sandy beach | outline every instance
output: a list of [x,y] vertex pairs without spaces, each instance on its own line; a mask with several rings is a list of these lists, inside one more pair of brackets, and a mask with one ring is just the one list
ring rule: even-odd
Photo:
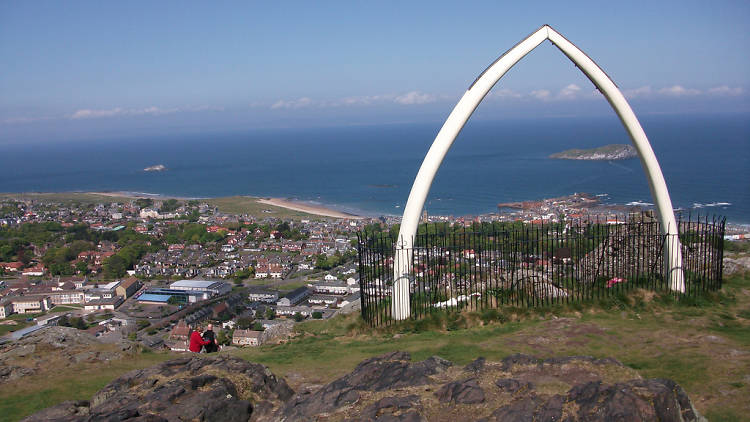
[[258,201],[260,203],[279,207],[295,211],[298,211],[316,215],[338,218],[359,219],[363,217],[345,213],[327,208],[326,207],[291,201],[280,198],[259,198]]

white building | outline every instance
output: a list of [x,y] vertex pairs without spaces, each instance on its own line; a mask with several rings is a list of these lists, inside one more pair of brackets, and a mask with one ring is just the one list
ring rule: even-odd
[[272,303],[276,302],[278,299],[278,292],[270,291],[253,291],[248,294],[248,300],[255,302],[255,301],[259,302]]
[[232,341],[233,345],[239,345],[258,346],[262,344],[263,336],[263,331],[245,330],[238,330],[240,329],[234,331]]

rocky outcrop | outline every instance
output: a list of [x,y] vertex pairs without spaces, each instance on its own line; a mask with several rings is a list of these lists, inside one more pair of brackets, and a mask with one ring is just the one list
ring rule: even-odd
[[681,388],[671,380],[642,380],[636,372],[614,359],[600,359],[584,356],[543,359],[521,354],[512,355],[499,362],[490,362],[480,358],[461,368],[434,356],[422,362],[412,362],[408,353],[396,352],[366,360],[351,373],[323,387],[315,393],[298,395],[275,415],[282,421],[304,420],[309,421],[473,421],[609,421],[613,420],[644,421],[656,420],[681,422],[702,420]]
[[294,393],[283,379],[278,379],[267,367],[230,356],[206,357],[195,355],[168,361],[147,369],[130,372],[112,382],[93,396],[89,402],[66,402],[29,417],[26,421],[64,420],[69,421],[146,421],[174,421],[187,420],[222,421],[271,420],[271,414],[284,402],[290,399]]
[[522,354],[511,355],[499,362],[491,362],[480,358],[461,368],[437,356],[413,363],[408,352],[393,352],[363,361],[350,373],[316,390],[294,394],[283,379],[277,379],[266,367],[229,356],[210,357],[194,356],[173,360],[145,370],[134,371],[114,381],[85,402],[67,402],[34,415],[28,421],[54,420],[65,421],[177,421],[185,420],[220,421],[394,421],[410,422],[433,421],[653,421],[685,422],[706,420],[696,412],[684,390],[671,380],[642,378],[633,370],[615,360],[578,356],[544,359]]
[[409,354],[405,352],[394,352],[385,355],[365,360],[358,365],[353,372],[323,387],[315,393],[298,395],[284,407],[283,411],[279,414],[280,420],[308,420],[323,415],[336,412],[342,408],[359,401],[363,392],[378,392],[386,390],[425,385],[433,382],[430,376],[446,370],[452,363],[438,357],[432,357],[424,361],[416,363],[411,363]]
[[747,271],[750,271],[750,256],[727,256],[723,258],[723,274],[726,276],[730,276],[736,274],[741,274]]
[[69,327],[50,326],[30,334],[16,341],[0,346],[0,383],[10,381],[56,367],[61,361],[66,363],[101,362],[119,359],[135,350],[133,343],[123,339],[119,344],[104,344],[91,334]]

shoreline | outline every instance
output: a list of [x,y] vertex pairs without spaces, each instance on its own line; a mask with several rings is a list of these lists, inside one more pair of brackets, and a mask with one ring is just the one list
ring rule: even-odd
[[323,206],[316,205],[279,198],[263,198],[251,197],[259,203],[283,208],[296,211],[323,216],[336,218],[355,219],[362,219],[365,217],[339,211]]
[[[34,196],[57,195],[63,196],[67,194],[78,195],[92,195],[111,198],[146,199],[156,199],[161,200],[174,199],[186,201],[191,200],[209,201],[226,198],[242,198],[256,202],[257,204],[273,206],[291,211],[306,213],[312,215],[324,217],[359,220],[373,217],[380,215],[399,218],[400,214],[369,213],[365,210],[359,210],[352,212],[336,209],[335,205],[330,206],[312,203],[287,197],[266,197],[247,195],[232,195],[224,197],[190,197],[146,192],[124,191],[68,191],[66,192],[0,192],[0,196]],[[602,207],[620,211],[634,206],[649,207],[650,203],[637,201],[625,204],[618,204],[598,203]],[[542,200],[502,203],[497,205],[512,205],[509,209],[522,210],[521,204],[527,203],[539,203],[553,198],[540,199]],[[705,211],[715,206],[724,205],[724,203],[711,203],[707,204],[696,204],[695,210],[703,209]],[[745,222],[728,220],[726,225],[737,227],[750,227],[750,222]],[[495,211],[490,213],[468,214],[464,216],[490,215],[499,213]],[[690,209],[678,208],[674,211],[690,211]],[[441,216],[455,216],[452,214],[434,214]],[[604,195],[591,195],[597,198]]]

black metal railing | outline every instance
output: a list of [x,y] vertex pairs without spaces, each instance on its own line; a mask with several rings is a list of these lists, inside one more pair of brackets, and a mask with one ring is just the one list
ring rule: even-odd
[[485,223],[459,229],[445,225],[422,225],[413,240],[411,249],[397,249],[395,237],[386,232],[359,233],[358,247],[362,317],[372,325],[383,325],[392,323],[391,297],[394,273],[394,262],[408,262],[410,318],[419,319],[438,310],[479,310],[504,306],[535,307],[578,302],[606,297],[639,288],[657,291],[670,291],[670,279],[664,264],[664,252],[670,242],[676,246],[679,235],[685,291],[676,295],[693,295],[721,288],[725,219],[705,217],[678,221],[678,235],[663,235],[657,222],[648,214],[632,215],[627,221],[592,218],[566,223],[525,224],[521,223]]

